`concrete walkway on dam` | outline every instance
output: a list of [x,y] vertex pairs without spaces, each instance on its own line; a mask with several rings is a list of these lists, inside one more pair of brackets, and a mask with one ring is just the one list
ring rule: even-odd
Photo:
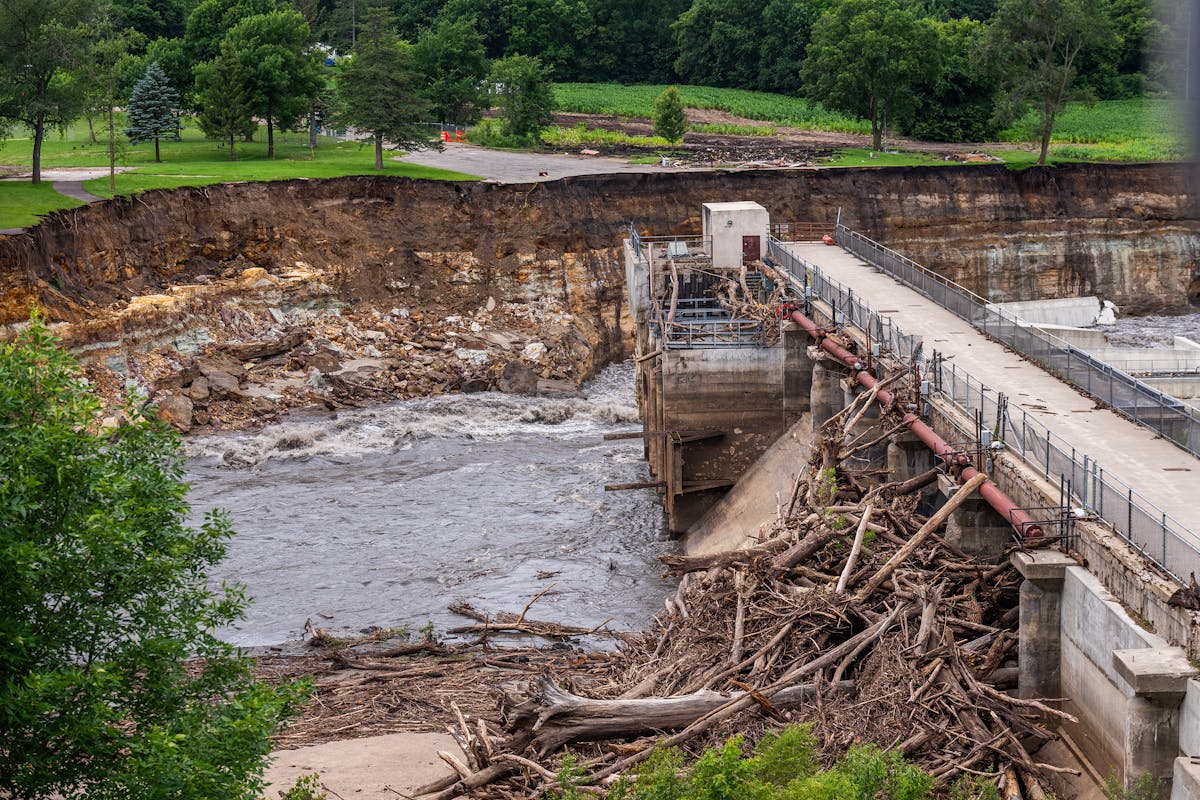
[[1019,407],[1072,446],[1096,459],[1107,475],[1121,479],[1189,530],[1200,548],[1200,461],[1151,431],[1107,409],[1097,408],[1094,400],[988,337],[965,321],[843,249],[819,244],[788,244],[794,253],[820,269],[825,275],[854,290],[855,295],[885,317],[890,317],[904,333],[923,337],[927,355],[937,350],[960,369],[1009,397],[1010,407]]

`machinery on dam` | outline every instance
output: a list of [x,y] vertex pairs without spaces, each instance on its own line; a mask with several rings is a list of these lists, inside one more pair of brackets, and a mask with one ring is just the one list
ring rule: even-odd
[[781,505],[807,460],[811,433],[863,392],[873,393],[875,416],[886,406],[901,419],[866,456],[897,481],[935,467],[944,473],[930,503],[937,506],[975,475],[987,475],[978,499],[958,506],[947,521],[946,541],[986,562],[1009,558],[1021,574],[1019,695],[1061,699],[1078,721],[1063,725],[1063,735],[1097,777],[1114,773],[1130,785],[1149,772],[1181,799],[1200,795],[1200,687],[1193,664],[1200,653],[1200,618],[1188,597],[1185,578],[1200,567],[1200,514],[1193,501],[1200,448],[1200,414],[1188,406],[839,223],[771,223],[767,210],[755,203],[707,203],[700,234],[656,236],[632,228],[625,245],[627,287],[636,330],[637,385],[650,483],[661,495],[671,528],[691,555],[750,546]]

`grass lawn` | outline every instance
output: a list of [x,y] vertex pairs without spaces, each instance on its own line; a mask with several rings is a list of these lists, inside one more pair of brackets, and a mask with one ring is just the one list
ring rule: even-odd
[[26,181],[0,181],[0,228],[16,228],[27,227],[38,223],[41,216],[57,210],[72,208],[84,204],[79,201],[59,194],[48,182],[35,186]]
[[[293,178],[327,178],[351,175],[382,175],[445,180],[478,180],[474,176],[399,162],[391,159],[394,153],[386,153],[384,170],[374,171],[374,154],[371,145],[320,137],[316,151],[310,151],[306,134],[276,132],[276,158],[266,159],[265,130],[261,130],[253,143],[237,143],[238,161],[229,161],[228,147],[206,139],[191,123],[184,127],[181,141],[161,142],[162,163],[153,162],[153,142],[132,147],[123,142],[118,164],[133,169],[116,175],[117,195],[133,195],[151,189],[197,186],[221,182],[275,180]],[[0,228],[33,225],[38,214],[80,204],[53,191],[48,184],[33,192],[30,183],[0,181]],[[61,135],[52,132],[43,145],[42,169],[58,167],[108,167],[106,143],[92,144],[85,123],[78,123]],[[0,164],[27,166],[31,163],[31,139],[7,139],[0,148]],[[105,177],[84,182],[84,189],[96,195],[110,198],[109,179]]]

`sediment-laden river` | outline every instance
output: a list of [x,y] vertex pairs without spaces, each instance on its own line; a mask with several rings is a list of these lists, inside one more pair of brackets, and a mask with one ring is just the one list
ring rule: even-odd
[[260,431],[197,438],[189,441],[191,500],[197,521],[211,507],[227,509],[237,532],[226,558],[210,577],[243,582],[254,600],[244,622],[226,638],[247,646],[272,644],[300,637],[306,620],[333,633],[356,632],[373,626],[445,629],[470,622],[447,611],[447,604],[460,598],[485,611],[517,611],[536,593],[555,583],[529,617],[590,627],[611,619],[611,626],[626,629],[644,626],[670,589],[655,558],[672,547],[665,534],[660,507],[652,490],[604,492],[604,484],[647,480],[640,440],[602,442],[603,433],[637,429],[631,364],[613,366],[584,387],[582,399],[529,398],[491,393],[434,397],[366,409],[292,419]]

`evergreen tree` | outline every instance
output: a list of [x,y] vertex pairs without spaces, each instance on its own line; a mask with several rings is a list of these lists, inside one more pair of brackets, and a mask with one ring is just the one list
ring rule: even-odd
[[428,109],[420,91],[420,79],[413,67],[411,47],[397,38],[390,28],[390,14],[384,9],[372,9],[361,27],[353,57],[336,80],[343,109],[341,118],[350,126],[368,133],[374,144],[376,169],[383,170],[383,147],[385,139],[396,147],[415,149],[436,145],[417,124]]
[[160,139],[166,136],[178,137],[177,115],[179,104],[179,95],[171,86],[165,74],[156,62],[150,64],[141,80],[135,85],[127,107],[128,125],[125,134],[133,145],[153,140],[155,147],[155,163],[160,162]]
[[249,136],[257,127],[253,114],[246,79],[239,56],[230,41],[225,41],[217,58],[197,68],[197,85],[201,110],[199,124],[207,137],[219,140],[228,140],[230,160],[237,160],[236,147],[236,138]]
[[653,125],[655,133],[666,139],[673,145],[682,142],[687,128],[687,122],[683,103],[678,90],[675,86],[670,86],[655,99],[654,106]]

